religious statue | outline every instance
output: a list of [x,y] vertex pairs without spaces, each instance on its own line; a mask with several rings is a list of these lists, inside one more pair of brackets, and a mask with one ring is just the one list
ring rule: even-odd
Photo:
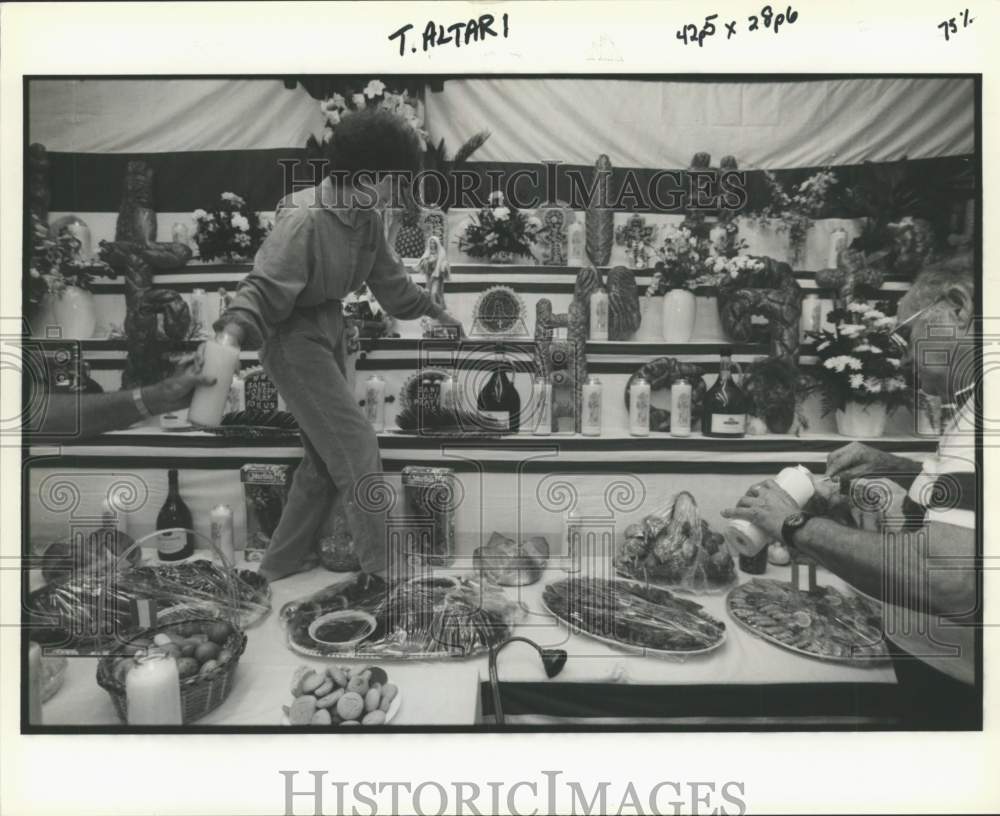
[[[417,263],[416,270],[424,275],[426,289],[430,296],[433,303],[442,310],[446,310],[444,291],[445,282],[450,278],[450,267],[443,244],[437,236],[432,234],[428,237],[426,249]],[[425,318],[423,322],[423,332],[425,337],[450,338],[454,336],[454,328],[442,326],[436,322]]]

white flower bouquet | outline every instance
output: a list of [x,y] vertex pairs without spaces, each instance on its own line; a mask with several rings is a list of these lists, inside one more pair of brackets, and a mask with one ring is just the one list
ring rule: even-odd
[[902,364],[903,350],[893,337],[896,319],[867,301],[850,302],[842,309],[832,311],[828,319],[834,326],[833,331],[824,330],[809,333],[815,340],[820,366],[816,376],[823,394],[825,413],[843,409],[849,401],[865,405],[882,404],[892,410],[911,401],[912,391]]
[[215,260],[233,261],[247,260],[253,257],[271,228],[270,222],[259,214],[249,209],[243,197],[231,192],[224,192],[215,206],[209,210],[198,208],[192,214],[197,225],[194,240],[198,246],[201,259],[206,261]]
[[532,257],[531,246],[546,231],[541,222],[536,216],[526,216],[522,211],[505,203],[501,193],[496,192],[491,195],[489,205],[472,217],[459,241],[459,249],[472,257],[497,260],[509,258]]

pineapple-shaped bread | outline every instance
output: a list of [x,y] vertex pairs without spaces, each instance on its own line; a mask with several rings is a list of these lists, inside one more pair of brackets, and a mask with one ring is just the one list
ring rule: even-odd
[[403,258],[418,258],[422,256],[425,250],[425,237],[419,223],[419,210],[408,210],[403,213],[403,223],[397,235],[395,243],[395,249],[398,255]]

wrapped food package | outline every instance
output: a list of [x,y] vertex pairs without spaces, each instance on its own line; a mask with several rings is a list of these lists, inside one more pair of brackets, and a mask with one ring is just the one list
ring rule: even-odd
[[502,586],[524,586],[532,584],[539,580],[546,566],[550,550],[547,540],[543,537],[533,536],[521,543],[494,532],[485,546],[476,549],[474,553],[474,564],[476,569],[487,580]]
[[453,470],[449,468],[418,466],[407,466],[402,469],[401,477],[403,494],[404,514],[408,524],[407,534],[404,538],[403,555],[409,567],[429,566],[440,567],[448,566],[453,562],[455,554],[455,499],[461,495]]
[[260,561],[270,542],[271,537],[280,520],[287,498],[291,483],[294,466],[278,464],[246,464],[241,469],[241,480],[244,492],[246,511],[247,536],[245,546],[245,556],[247,561]]
[[621,576],[669,588],[697,593],[722,591],[733,585],[737,579],[735,563],[722,535],[712,529],[700,516],[696,501],[690,493],[682,490],[664,508],[626,529],[624,539],[617,549],[615,563],[617,573]]
[[[424,659],[464,657],[488,651],[489,647],[509,637],[522,612],[521,607],[507,597],[503,590],[488,583],[442,576],[426,576],[388,583],[372,576],[351,576],[307,597],[287,604],[281,609],[280,616],[290,648],[301,654],[314,657],[375,657]],[[367,613],[376,619],[378,627],[347,655],[314,639],[309,629],[317,619],[329,613],[346,609]]]
[[51,653],[102,653],[141,630],[154,627],[159,621],[189,617],[218,617],[246,628],[260,621],[270,611],[270,587],[262,577],[247,570],[236,570],[202,559],[172,564],[125,564],[118,571],[96,570],[81,571],[61,583],[48,585],[28,595],[25,612],[25,624],[30,630],[31,637]]

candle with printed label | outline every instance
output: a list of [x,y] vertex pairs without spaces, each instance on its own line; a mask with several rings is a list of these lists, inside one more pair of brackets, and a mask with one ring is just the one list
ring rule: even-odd
[[672,382],[671,391],[670,435],[676,437],[688,437],[691,432],[691,408],[692,388],[690,383],[682,378]]
[[372,374],[366,382],[365,391],[365,404],[364,408],[366,417],[376,432],[383,432],[385,428],[385,382],[378,374]]
[[603,429],[603,390],[601,382],[596,376],[592,375],[587,378],[582,388],[580,411],[582,411],[581,424],[581,433],[586,436],[600,436]]
[[603,288],[599,288],[590,295],[590,340],[597,341],[608,341],[609,302],[608,295]]
[[632,436],[648,436],[650,432],[650,414],[651,386],[649,381],[640,377],[632,381],[629,391],[629,431]]

